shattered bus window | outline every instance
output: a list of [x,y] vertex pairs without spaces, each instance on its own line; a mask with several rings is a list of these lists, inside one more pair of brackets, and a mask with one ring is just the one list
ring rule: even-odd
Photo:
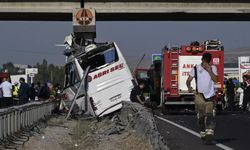
[[81,58],[84,59],[81,64],[82,67],[85,68],[88,66],[90,66],[90,72],[92,72],[96,70],[100,69],[109,65],[113,63],[118,61],[118,55],[116,50],[114,46],[108,45],[110,46],[105,46],[101,47],[94,51],[97,51],[97,53],[95,53],[88,55],[88,57],[86,61],[86,57]]

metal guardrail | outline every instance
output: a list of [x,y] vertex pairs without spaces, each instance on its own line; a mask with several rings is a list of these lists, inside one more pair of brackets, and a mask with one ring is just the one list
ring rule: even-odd
[[26,105],[15,107],[10,108],[5,111],[1,112],[0,113],[0,140],[3,140],[14,135],[15,134],[25,129],[30,127],[40,120],[40,119],[44,119],[47,116],[51,115],[51,114],[54,109],[56,103],[54,102],[46,102],[40,103],[41,102],[37,103]]

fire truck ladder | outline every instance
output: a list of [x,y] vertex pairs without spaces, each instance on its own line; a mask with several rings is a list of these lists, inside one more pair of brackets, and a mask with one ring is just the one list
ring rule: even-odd
[[179,59],[178,61],[179,55],[179,48],[172,48],[172,50],[170,52],[170,69],[171,73],[170,76],[171,74],[170,82],[171,80],[170,85],[170,94],[173,96],[178,96],[178,65]]

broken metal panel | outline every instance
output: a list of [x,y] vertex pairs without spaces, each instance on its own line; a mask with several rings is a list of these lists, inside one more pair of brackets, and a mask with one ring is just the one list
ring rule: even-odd
[[[90,67],[88,66],[85,71],[84,74],[83,78],[82,78],[78,89],[77,90],[77,91],[71,104],[71,106],[68,113],[66,117],[66,119],[68,119],[76,103],[77,97],[78,97],[81,90],[84,90],[85,92],[86,93],[88,93],[85,91],[87,91],[85,84],[86,84],[86,80],[88,73]],[[81,87],[85,87],[86,88],[79,88]],[[93,116],[96,114],[92,114]],[[88,94],[86,94],[84,94],[86,95]]]

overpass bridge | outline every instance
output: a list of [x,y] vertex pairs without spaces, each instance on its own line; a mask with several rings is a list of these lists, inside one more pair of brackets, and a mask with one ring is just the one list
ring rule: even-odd
[[[91,7],[95,8],[97,13],[97,21],[164,21],[162,20],[171,21],[184,21],[188,20],[199,21],[250,21],[250,1],[246,0],[84,0],[84,5],[86,8]],[[1,0],[0,5],[0,20],[17,20],[52,21],[72,21],[72,10],[75,8],[80,8],[80,0]]]

